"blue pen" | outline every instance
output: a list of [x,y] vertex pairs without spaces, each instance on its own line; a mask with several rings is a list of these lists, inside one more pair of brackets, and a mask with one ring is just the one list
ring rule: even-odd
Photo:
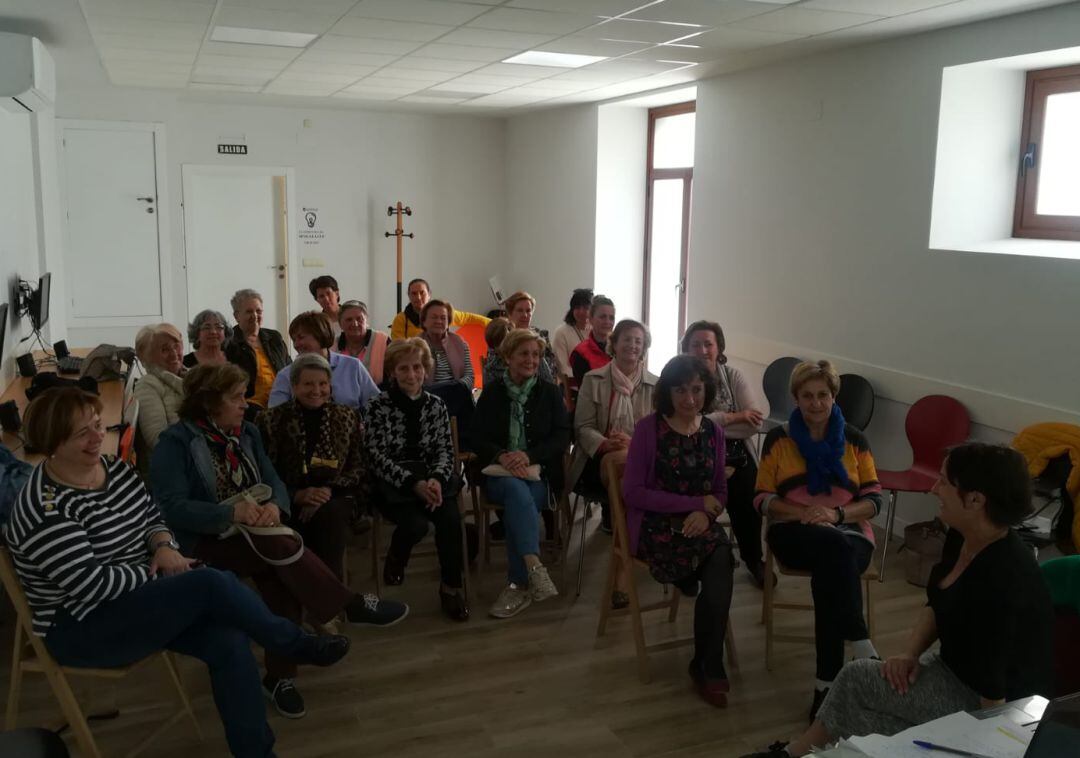
[[925,741],[917,740],[912,741],[918,747],[929,750],[934,750],[960,756],[965,756],[968,758],[992,758],[982,754],[948,747]]

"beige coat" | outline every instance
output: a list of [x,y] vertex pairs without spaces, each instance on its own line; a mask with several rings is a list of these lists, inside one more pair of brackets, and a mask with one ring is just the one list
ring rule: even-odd
[[134,386],[133,393],[139,404],[139,414],[137,424],[142,451],[151,451],[156,445],[159,436],[166,428],[179,420],[178,412],[183,397],[182,378],[152,365],[147,370],[147,374],[137,380]]
[[[582,380],[574,416],[574,452],[569,472],[568,483],[571,492],[582,474],[589,459],[594,456],[605,439],[605,432],[608,428],[613,386],[611,375],[611,363],[605,366],[588,372]],[[653,396],[658,377],[643,369],[642,380],[632,398],[635,422],[654,411]]]

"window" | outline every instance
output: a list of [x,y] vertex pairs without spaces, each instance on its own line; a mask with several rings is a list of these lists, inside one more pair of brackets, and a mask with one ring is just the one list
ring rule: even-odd
[[695,102],[689,102],[650,109],[649,113],[645,229],[644,280],[644,315],[652,336],[648,367],[655,373],[678,352],[678,341],[686,325],[686,311],[690,215],[695,135]]
[[1021,145],[1021,157],[1016,196],[1013,236],[1069,240],[1080,240],[1080,66],[1028,71]]

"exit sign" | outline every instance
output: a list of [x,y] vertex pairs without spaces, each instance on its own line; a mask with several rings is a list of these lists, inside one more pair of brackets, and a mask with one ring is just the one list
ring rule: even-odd
[[217,151],[219,154],[240,155],[247,155],[248,151],[246,144],[217,144]]

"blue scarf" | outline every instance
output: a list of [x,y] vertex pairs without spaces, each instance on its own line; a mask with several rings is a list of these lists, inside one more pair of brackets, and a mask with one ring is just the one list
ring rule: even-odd
[[810,432],[798,407],[793,410],[789,420],[789,431],[807,465],[807,489],[810,495],[831,493],[831,480],[836,479],[840,484],[849,485],[850,479],[842,461],[845,449],[844,418],[839,405],[834,403],[824,439],[816,441],[811,438]]

